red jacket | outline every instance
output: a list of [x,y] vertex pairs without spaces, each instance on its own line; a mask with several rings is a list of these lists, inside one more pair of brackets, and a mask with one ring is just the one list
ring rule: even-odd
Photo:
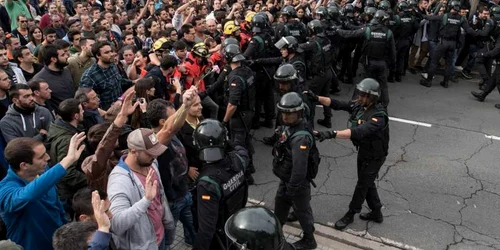
[[[189,89],[192,85],[197,83],[200,78],[205,74],[205,69],[206,71],[209,67],[210,69],[209,65],[206,65],[202,66],[198,64],[196,60],[192,55],[192,53],[189,53],[186,59],[185,64],[186,72],[183,74],[184,80],[185,89]],[[201,80],[198,87],[198,91],[205,91],[205,87],[204,80]]]

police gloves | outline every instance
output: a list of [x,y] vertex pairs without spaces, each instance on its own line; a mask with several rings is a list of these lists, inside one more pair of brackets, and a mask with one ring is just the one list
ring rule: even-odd
[[338,131],[320,131],[322,132],[315,131],[314,134],[317,139],[321,142],[327,139],[332,139],[336,138],[337,132]]
[[311,91],[310,90],[302,92],[307,95],[311,100],[315,102],[319,102],[319,97]]

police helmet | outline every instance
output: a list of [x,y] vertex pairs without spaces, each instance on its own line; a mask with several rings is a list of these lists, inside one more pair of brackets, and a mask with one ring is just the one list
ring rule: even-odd
[[368,94],[379,97],[379,84],[375,79],[371,78],[366,78],[361,81],[361,82],[357,84],[356,89],[360,92]]
[[410,7],[411,8],[417,8],[418,6],[418,2],[415,0],[409,0],[408,3],[408,4]]
[[497,15],[500,14],[500,6],[496,5],[495,5],[491,7],[489,11],[491,16]]
[[240,210],[235,213],[226,221],[224,229],[227,236],[238,249],[265,250],[281,250],[286,243],[279,220],[273,212],[266,208],[261,206],[255,206],[253,207],[247,207]]
[[283,15],[294,18],[295,16],[296,18],[296,11],[294,7],[290,6],[287,5],[286,7],[285,5],[281,11],[281,15]]
[[293,82],[298,80],[297,71],[293,66],[292,64],[282,64],[276,71],[274,75],[274,78],[276,82],[282,83]]
[[266,27],[267,21],[263,16],[258,13],[252,18],[252,32],[256,32],[258,33],[263,31]]
[[295,37],[291,36],[285,36],[287,37],[283,37],[275,43],[275,47],[279,49],[286,48],[287,48],[289,53],[302,52],[301,48],[300,50],[298,41]]
[[339,19],[340,15],[340,12],[338,6],[334,5],[332,5],[327,8],[328,12],[329,15],[332,20],[335,20]]
[[365,12],[365,14],[368,18],[370,20],[373,18],[377,11],[378,10],[374,7],[367,7],[365,10],[364,14]]
[[349,17],[354,17],[354,8],[352,4],[346,4],[343,9],[342,11],[344,16]]
[[378,9],[386,11],[389,11],[392,7],[391,8],[391,3],[388,1],[386,0],[384,0],[380,2],[378,6]]
[[323,6],[319,6],[315,11],[315,14],[319,16],[321,21],[322,20],[330,19],[330,17],[329,17],[327,8]]
[[284,113],[290,113],[294,112],[303,111],[305,107],[304,106],[302,99],[296,92],[290,92],[285,94],[284,94],[277,105],[278,110],[279,110]]
[[365,5],[365,7],[376,7],[376,5],[375,0],[366,0]]
[[458,10],[459,12],[461,7],[460,5],[460,1],[454,0],[450,2],[449,5],[450,10],[452,9],[458,12]]
[[199,156],[200,160],[207,162],[213,162],[224,159],[225,155],[224,151],[228,141],[228,133],[226,129],[221,122],[211,119],[206,119],[200,122],[193,133],[193,143],[199,152]]
[[235,32],[241,29],[240,28],[238,25],[236,25],[234,21],[229,21],[224,24],[224,28],[223,33],[226,35],[231,35]]
[[388,16],[386,12],[382,10],[377,10],[372,20],[372,24],[383,24],[388,18]]
[[398,12],[402,12],[409,11],[409,6],[407,2],[403,1],[404,2],[398,2],[396,6],[397,6],[397,10]]
[[209,50],[208,52],[208,47],[202,42],[195,44],[191,50],[191,53],[197,56],[204,58],[208,58],[210,55]]
[[224,48],[224,56],[227,62],[239,62],[245,60],[245,58],[242,53],[238,45],[230,44]]
[[227,45],[232,44],[239,46],[239,43],[237,39],[233,38],[229,37],[231,38],[227,38],[223,40],[222,45],[223,48],[227,47]]
[[322,23],[318,20],[311,20],[307,25],[311,35],[324,36],[324,27]]

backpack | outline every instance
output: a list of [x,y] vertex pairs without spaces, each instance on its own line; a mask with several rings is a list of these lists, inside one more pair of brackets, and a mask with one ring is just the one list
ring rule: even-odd
[[307,179],[311,181],[316,178],[321,160],[318,148],[316,146],[315,139],[311,132],[308,130],[299,130],[301,131],[297,131],[289,137],[289,139],[293,139],[295,137],[299,135],[305,135],[309,137],[312,143],[309,154],[308,158]]

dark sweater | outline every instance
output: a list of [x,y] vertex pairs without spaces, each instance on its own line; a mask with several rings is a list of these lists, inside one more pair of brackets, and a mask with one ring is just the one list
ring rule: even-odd
[[[35,80],[42,79],[46,81],[52,91],[51,99],[47,100],[47,105],[52,106],[52,107],[58,107],[60,103],[64,100],[74,97],[75,91],[71,74],[68,68],[66,68],[62,71],[53,71],[45,67],[32,78]],[[56,114],[59,109],[56,108]]]

